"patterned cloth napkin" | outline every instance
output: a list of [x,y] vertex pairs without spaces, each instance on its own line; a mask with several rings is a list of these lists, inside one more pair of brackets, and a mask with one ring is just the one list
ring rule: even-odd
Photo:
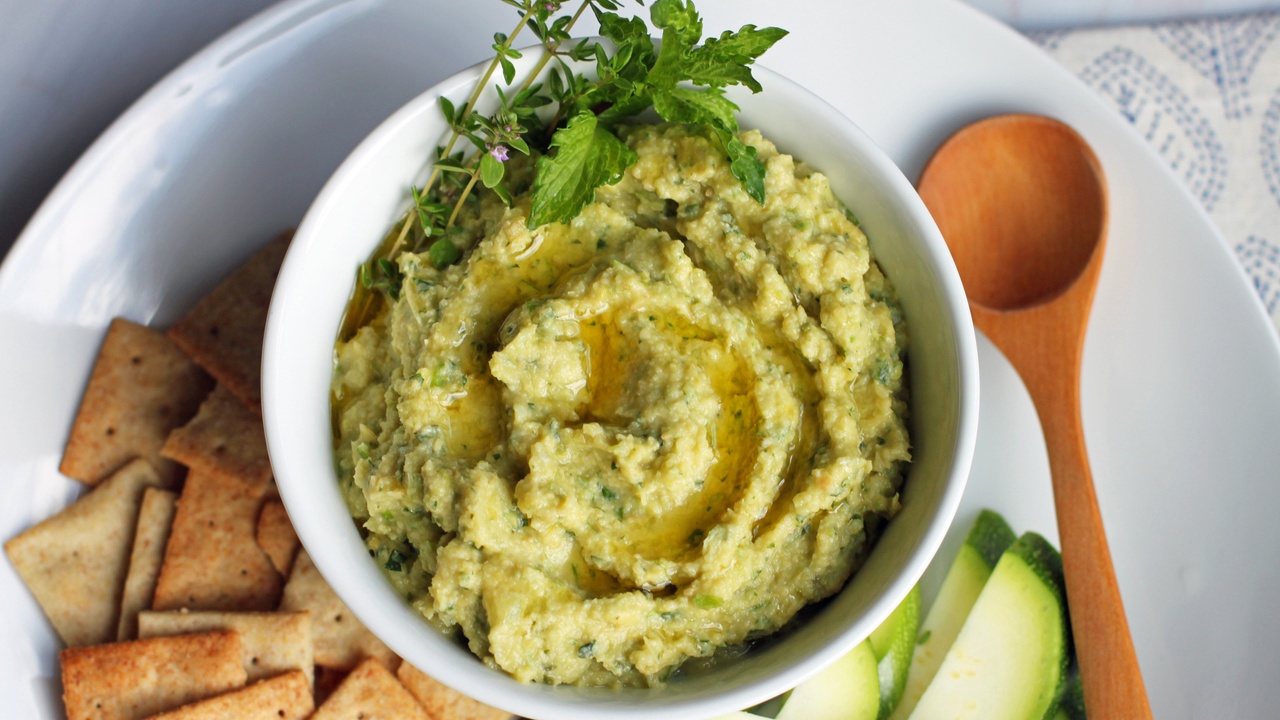
[[1266,13],[1148,25],[1029,33],[1030,38],[1092,88],[1138,129],[1204,206],[1234,251],[1278,330],[1280,326],[1280,13]]

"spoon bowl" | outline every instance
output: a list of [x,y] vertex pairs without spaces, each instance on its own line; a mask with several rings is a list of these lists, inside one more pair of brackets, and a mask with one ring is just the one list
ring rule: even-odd
[[990,118],[961,129],[938,149],[923,172],[917,189],[937,223],[956,262],[976,326],[1001,350],[1023,379],[1040,418],[1049,457],[1071,623],[1089,717],[1151,718],[1151,713],[1114,572],[1087,457],[1080,408],[1080,370],[1085,332],[1103,256],[1107,218],[1107,188],[1099,162],[1084,140],[1068,126],[1046,117],[1018,114]]
[[1096,157],[1073,130],[1046,117],[1023,115],[1005,115],[963,128],[934,154],[919,189],[938,223],[955,260],[970,302],[992,310],[1017,310],[1050,301],[1078,282],[1092,258],[1101,256],[1106,224],[1106,187]]

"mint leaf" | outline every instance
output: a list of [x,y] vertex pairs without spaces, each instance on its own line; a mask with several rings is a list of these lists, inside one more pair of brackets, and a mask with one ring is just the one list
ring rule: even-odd
[[651,9],[651,18],[655,27],[663,30],[662,41],[657,57],[646,78],[649,84],[661,87],[673,87],[688,76],[683,70],[686,55],[701,40],[702,24],[692,4],[676,0],[657,0]]
[[763,162],[759,160],[756,149],[742,142],[734,132],[722,127],[712,127],[713,130],[723,146],[730,160],[730,172],[741,182],[748,195],[763,205],[765,198],[765,190],[764,183],[766,172]]
[[685,87],[656,90],[652,98],[654,110],[666,121],[678,123],[700,123],[736,130],[737,126],[735,116],[738,107],[725,97],[719,89],[698,90]]
[[595,188],[619,181],[626,169],[636,161],[637,155],[613,134],[598,124],[596,116],[589,111],[581,111],[570,119],[565,127],[557,131],[550,142],[555,154],[541,156],[537,162],[528,227],[533,228],[549,222],[571,220],[593,199]]
[[654,26],[665,31],[670,30],[685,36],[692,36],[695,42],[701,37],[702,29],[701,21],[692,2],[684,2],[680,0],[658,0],[652,6],[650,14]]
[[718,38],[708,39],[704,44],[689,51],[685,59],[685,66],[690,80],[696,84],[717,87],[738,84],[744,85],[754,92],[760,92],[762,88],[751,74],[750,64],[779,40],[787,35],[787,31],[773,27],[758,29],[753,25],[745,25],[737,33],[725,32]]

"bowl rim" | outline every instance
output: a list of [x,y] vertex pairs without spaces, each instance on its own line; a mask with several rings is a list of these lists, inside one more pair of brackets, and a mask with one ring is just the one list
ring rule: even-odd
[[[963,288],[942,236],[912,186],[896,165],[862,130],[833,106],[794,82],[757,64],[752,69],[763,86],[787,93],[842,130],[843,138],[855,145],[879,181],[884,182],[891,196],[902,201],[919,234],[930,272],[938,282],[949,329],[955,333],[953,362],[958,380],[953,446],[940,498],[906,562],[863,615],[846,624],[809,655],[768,673],[752,684],[731,683],[691,697],[679,697],[666,688],[613,691],[521,683],[479,662],[469,651],[443,636],[399,598],[400,611],[388,608],[379,598],[387,593],[354,592],[348,576],[353,569],[366,582],[370,574],[343,562],[333,550],[335,531],[310,512],[290,513],[303,547],[320,550],[309,556],[323,577],[345,580],[329,584],[357,618],[405,659],[450,687],[521,716],[588,720],[606,712],[613,717],[709,717],[759,703],[786,690],[842,656],[889,615],[919,579],[941,545],[958,508],[972,462],[976,442],[979,393],[976,340]],[[306,285],[307,253],[313,237],[321,235],[325,213],[364,166],[362,161],[424,116],[437,115],[439,98],[472,86],[488,63],[484,61],[459,71],[416,96],[385,119],[350,152],[323,187],[301,221],[275,286],[287,291],[274,294],[268,314],[262,362],[262,404],[266,438],[282,499],[288,509],[308,507],[315,460],[300,466],[290,449],[295,426],[288,409],[297,396],[288,381],[293,371],[286,358],[289,313],[299,294],[288,289]],[[527,71],[540,55],[537,45],[517,60],[518,71]],[[362,553],[362,564],[390,589],[367,555]],[[429,630],[434,642],[405,623]],[[336,338],[339,318],[334,317],[331,338]],[[351,288],[343,286],[343,306]],[[433,148],[441,139],[433,136],[428,141]],[[332,475],[332,458],[323,460]]]

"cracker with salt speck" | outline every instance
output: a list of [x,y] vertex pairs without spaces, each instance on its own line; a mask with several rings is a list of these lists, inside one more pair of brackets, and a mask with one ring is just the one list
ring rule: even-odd
[[270,482],[272,476],[261,418],[248,410],[224,385],[218,385],[203,402],[194,418],[185,425],[172,431],[161,450],[163,456],[181,463],[189,468],[256,485],[264,485]]
[[293,231],[287,231],[270,241],[221,282],[175,325],[168,332],[169,337],[203,368],[253,412],[261,414],[259,382],[262,346],[267,312],[277,276]]
[[369,658],[356,667],[316,711],[310,720],[378,720],[382,719],[413,720],[434,720],[410,693],[377,659]]
[[270,613],[243,613],[212,611],[144,611],[138,615],[138,631],[141,638],[218,630],[236,631],[240,634],[244,656],[244,665],[249,681],[255,681],[295,669],[304,672],[309,689],[313,680],[314,664],[312,647],[310,614],[306,612]]
[[170,488],[176,486],[181,478],[181,466],[160,456],[160,451],[170,431],[186,423],[195,413],[200,403],[213,387],[213,380],[162,333],[117,317],[110,325],[96,361],[70,434],[59,469],[65,475],[93,486],[133,459],[142,458],[151,463]]
[[145,490],[134,534],[128,569],[120,604],[121,608],[116,639],[122,641],[137,638],[137,614],[151,605],[156,583],[176,508],[176,494],[166,490],[150,487]]
[[14,566],[67,646],[73,647],[115,640],[120,607],[120,598],[128,570],[135,526],[146,487],[161,484],[161,478],[146,460],[134,460],[58,514],[34,526],[6,543],[5,550]]
[[268,554],[277,570],[283,575],[289,574],[300,543],[282,502],[275,500],[269,500],[264,505],[259,517],[256,533],[256,539],[259,545]]
[[147,720],[302,720],[310,716],[314,708],[314,700],[306,678],[299,670],[257,682],[244,688],[153,716]]
[[201,472],[192,472],[188,477],[180,498],[153,598],[152,610],[170,610],[184,608],[195,610],[266,611],[275,609],[280,597],[282,578],[255,539],[256,521],[268,487],[254,487]]
[[299,671],[294,671],[250,685],[246,688],[184,706],[178,709],[153,716],[150,720],[302,720],[312,712],[314,704],[309,684],[305,676]]
[[311,610],[315,660],[318,665],[338,669],[351,669],[367,657],[377,658],[388,670],[398,667],[399,657],[367,629],[354,615],[334,592],[315,567],[305,549],[298,551],[292,571],[283,593],[280,607],[281,611]]
[[434,720],[509,720],[513,717],[510,713],[491,707],[458,692],[440,683],[408,663],[404,661],[397,672],[397,676],[401,682],[427,711]]
[[243,686],[247,679],[241,663],[240,638],[235,632],[214,632],[66,649],[60,655],[65,706],[68,720],[137,720]]

